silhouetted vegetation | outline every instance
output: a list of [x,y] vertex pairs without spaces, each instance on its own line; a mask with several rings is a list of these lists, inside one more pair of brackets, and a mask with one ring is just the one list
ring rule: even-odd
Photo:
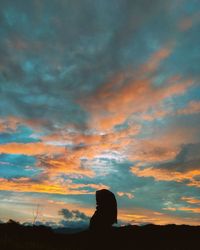
[[78,233],[68,234],[55,233],[50,227],[42,226],[25,226],[13,221],[9,221],[8,223],[0,224],[0,249],[3,250],[11,249],[13,250],[17,249],[30,250],[36,249],[47,250],[75,250],[116,249],[127,250],[131,249],[140,250],[146,249],[163,250],[193,250],[200,249],[199,238],[200,240],[200,226],[193,226],[183,225],[179,226],[175,225],[158,226],[153,224],[142,226],[128,226],[117,228],[113,228],[108,232],[95,232],[87,230]]

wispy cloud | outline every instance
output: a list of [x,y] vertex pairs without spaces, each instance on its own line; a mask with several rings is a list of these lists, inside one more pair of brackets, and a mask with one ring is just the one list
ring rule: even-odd
[[[22,177],[20,178],[14,179],[16,178],[10,179],[1,178],[0,190],[12,191],[19,192],[30,192],[56,194],[69,194],[67,195],[75,194],[73,195],[80,194],[93,194],[95,190],[105,188],[109,188],[108,186],[101,184],[73,184],[72,181],[53,180],[53,185],[51,181],[52,180],[31,180],[30,178],[26,177]],[[88,189],[89,187],[90,191]]]

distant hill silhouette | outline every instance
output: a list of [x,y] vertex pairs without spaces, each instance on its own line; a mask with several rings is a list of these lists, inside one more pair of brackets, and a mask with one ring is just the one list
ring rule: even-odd
[[99,249],[106,250],[104,249],[137,250],[144,250],[148,249],[159,250],[200,250],[200,226],[176,225],[159,226],[151,224],[143,226],[128,226],[116,228],[113,227],[109,232],[95,232],[87,230],[78,233],[66,234],[56,233],[51,228],[44,226],[24,226],[14,222],[13,220],[8,223],[0,224],[0,250],[14,250],[18,249],[25,250],[31,250],[35,249],[46,250],[92,250]]

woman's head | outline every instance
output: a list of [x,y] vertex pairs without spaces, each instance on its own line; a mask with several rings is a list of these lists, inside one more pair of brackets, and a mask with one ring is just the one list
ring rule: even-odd
[[114,194],[110,191],[106,189],[104,189],[96,191],[96,195],[97,211],[101,211],[100,210],[108,217],[110,217],[111,221],[113,221],[113,223],[117,223],[117,202]]
[[111,204],[116,204],[116,202],[115,195],[110,191],[106,189],[104,189],[96,191],[96,199],[97,205],[103,205],[107,206],[105,205],[109,206]]

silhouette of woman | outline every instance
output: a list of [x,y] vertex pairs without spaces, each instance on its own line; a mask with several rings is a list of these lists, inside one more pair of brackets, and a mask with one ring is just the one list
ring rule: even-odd
[[107,230],[111,229],[112,225],[115,223],[117,223],[117,204],[115,196],[111,191],[104,189],[96,191],[96,210],[90,220],[90,230],[95,230],[93,231],[102,230]]

